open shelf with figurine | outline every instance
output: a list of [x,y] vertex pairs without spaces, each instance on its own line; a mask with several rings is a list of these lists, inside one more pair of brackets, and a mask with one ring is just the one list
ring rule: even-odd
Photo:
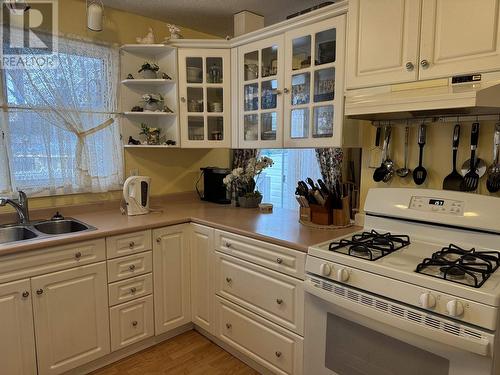
[[[163,44],[127,44],[122,46],[120,50],[121,93],[121,106],[122,118],[121,125],[123,145],[128,149],[143,147],[176,147],[180,147],[180,134],[178,114],[178,87],[177,48]],[[147,137],[144,133],[142,126],[159,133],[159,137]],[[151,144],[151,142],[158,142],[158,144]]]

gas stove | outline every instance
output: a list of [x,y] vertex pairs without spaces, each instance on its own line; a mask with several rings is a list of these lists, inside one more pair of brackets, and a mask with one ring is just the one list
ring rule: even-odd
[[[361,330],[371,337],[376,332],[397,340],[405,344],[425,350],[427,355],[436,354],[446,362],[440,364],[449,370],[440,372],[430,365],[420,372],[451,375],[476,374],[500,374],[500,356],[495,355],[499,340],[500,278],[500,222],[498,218],[500,199],[461,192],[415,189],[377,188],[369,191],[364,207],[365,217],[363,229],[348,236],[337,238],[309,247],[306,262],[306,321],[305,336],[306,368],[321,374],[331,374],[324,365],[319,372],[316,363],[325,363],[348,339],[335,339],[336,335],[323,337],[324,333],[344,328],[343,336],[353,335]],[[395,342],[387,354],[395,353],[402,358],[414,358],[415,350]],[[334,344],[328,344],[318,352],[317,342],[330,341]],[[310,342],[310,336],[321,337]],[[374,350],[381,349],[375,345]]]

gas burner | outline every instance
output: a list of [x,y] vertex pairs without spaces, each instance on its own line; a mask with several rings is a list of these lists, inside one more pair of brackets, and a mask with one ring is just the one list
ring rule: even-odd
[[436,252],[430,258],[426,258],[416,267],[416,272],[443,279],[478,288],[482,286],[489,277],[500,265],[500,253],[495,251],[478,251],[474,248],[467,250],[461,248],[453,244],[449,245]]
[[343,239],[330,243],[329,248],[330,251],[339,252],[348,255],[373,261],[400,249],[410,244],[410,238],[406,235],[394,235],[390,233],[379,233],[372,229],[371,231],[353,235],[350,239]]

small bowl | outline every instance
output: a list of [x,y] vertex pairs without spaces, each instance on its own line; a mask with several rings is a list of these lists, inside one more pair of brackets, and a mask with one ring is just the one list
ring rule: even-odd
[[273,204],[267,203],[260,203],[259,206],[260,211],[263,213],[272,213],[273,211]]

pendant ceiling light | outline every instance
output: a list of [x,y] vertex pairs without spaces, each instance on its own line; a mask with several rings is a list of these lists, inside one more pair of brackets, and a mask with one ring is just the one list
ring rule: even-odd
[[101,0],[87,0],[87,26],[90,30],[99,32],[103,30],[103,24],[104,6]]

